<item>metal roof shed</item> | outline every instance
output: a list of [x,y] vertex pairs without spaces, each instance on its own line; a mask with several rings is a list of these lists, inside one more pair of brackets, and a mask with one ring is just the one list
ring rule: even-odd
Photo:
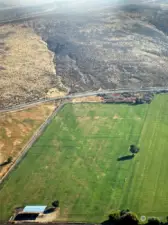
[[27,206],[23,209],[23,213],[43,213],[45,210],[47,206]]

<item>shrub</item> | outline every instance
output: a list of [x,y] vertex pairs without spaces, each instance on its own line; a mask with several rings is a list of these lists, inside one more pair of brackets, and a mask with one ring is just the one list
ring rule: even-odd
[[121,210],[120,212],[120,216],[122,216],[131,211],[128,209],[126,210]]
[[148,221],[147,225],[160,225],[161,224],[159,219],[157,218],[149,218]]
[[9,158],[8,156],[7,163],[11,163],[12,161],[12,157],[10,156]]
[[118,211],[114,211],[116,212],[112,212],[109,216],[109,221],[112,222],[118,222],[120,219],[120,212]]
[[122,216],[120,218],[120,225],[127,225],[125,224],[134,225],[138,225],[139,223],[139,222],[138,218],[136,214],[131,212],[127,212],[129,213],[126,213]]

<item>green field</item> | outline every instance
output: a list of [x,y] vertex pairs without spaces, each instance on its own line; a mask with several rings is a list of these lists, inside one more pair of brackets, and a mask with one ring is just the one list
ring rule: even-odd
[[[58,114],[43,134],[30,150],[26,157],[17,168],[3,184],[0,191],[0,213],[1,219],[7,219],[11,214],[14,207],[29,204],[50,204],[54,200],[59,199],[61,211],[59,220],[98,222],[102,222],[113,209],[121,209],[128,208],[139,215],[156,216],[162,217],[168,215],[168,95],[157,95],[151,104],[132,106],[124,104],[103,104],[99,103],[91,104],[67,104]],[[130,144],[135,144],[140,147],[140,151],[132,160],[117,161],[117,157],[126,156],[130,154],[128,150]]]

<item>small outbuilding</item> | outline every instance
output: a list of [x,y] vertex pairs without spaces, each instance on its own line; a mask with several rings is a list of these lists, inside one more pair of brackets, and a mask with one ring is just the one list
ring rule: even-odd
[[35,205],[37,206],[26,206],[21,210],[18,211],[20,212],[16,212],[14,216],[9,220],[12,221],[16,221],[14,222],[21,221],[33,221],[38,220],[36,219],[40,217],[38,216],[43,216],[45,213],[47,206],[39,205]]
[[44,213],[44,212],[47,207],[48,206],[25,206],[22,212],[23,213]]

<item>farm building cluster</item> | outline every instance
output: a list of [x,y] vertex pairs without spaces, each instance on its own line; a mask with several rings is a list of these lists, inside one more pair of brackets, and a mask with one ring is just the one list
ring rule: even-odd
[[11,217],[9,221],[12,222],[16,223],[23,222],[51,222],[56,220],[59,210],[59,208],[57,207],[48,207],[44,205],[38,205],[34,206],[28,206],[15,208],[13,216]]
[[153,99],[154,95],[153,93],[128,93],[124,92],[126,93],[118,93],[102,94],[98,94],[98,96],[102,97],[102,101],[105,103],[121,103],[134,104],[138,104],[151,103],[152,99]]

